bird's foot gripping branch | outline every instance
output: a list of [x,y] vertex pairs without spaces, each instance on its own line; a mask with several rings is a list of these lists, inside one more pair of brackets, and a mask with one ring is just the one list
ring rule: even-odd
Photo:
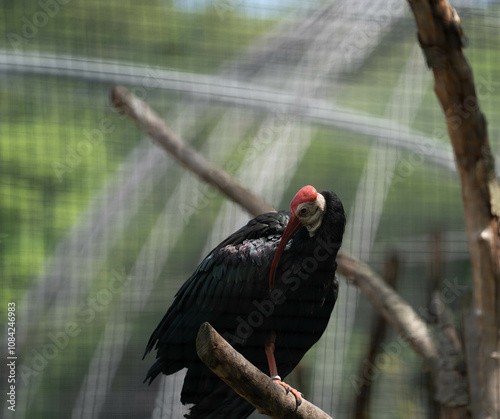
[[274,418],[305,419],[331,419],[331,417],[317,407],[303,398],[300,406],[297,406],[296,399],[291,393],[287,393],[285,389],[253,365],[226,342],[209,323],[204,323],[200,328],[196,340],[196,346],[198,355],[205,364],[238,394],[249,402],[261,413]]

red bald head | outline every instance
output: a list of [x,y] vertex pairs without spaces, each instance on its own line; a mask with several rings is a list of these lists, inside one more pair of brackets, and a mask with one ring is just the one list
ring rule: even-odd
[[318,192],[316,190],[313,186],[307,185],[300,189],[298,193],[294,197],[291,202],[290,207],[293,214],[295,213],[295,211],[300,204],[306,202],[311,202],[316,200],[318,196]]
[[272,290],[275,284],[275,277],[278,264],[281,256],[288,242],[299,229],[303,226],[300,220],[296,215],[297,208],[302,203],[315,201],[318,197],[318,193],[314,187],[309,185],[302,187],[292,200],[290,206],[290,216],[289,221],[286,227],[274,256],[271,267],[269,279],[269,289]]

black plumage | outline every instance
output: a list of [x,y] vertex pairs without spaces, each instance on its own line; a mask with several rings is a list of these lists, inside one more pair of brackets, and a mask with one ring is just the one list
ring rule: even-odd
[[[341,244],[345,225],[344,210],[338,197],[330,191],[322,191],[325,206],[320,225],[312,236],[306,226],[299,223],[277,263],[275,286],[270,285],[270,271],[276,251],[290,219],[290,211],[263,214],[256,217],[213,249],[177,293],[173,303],[149,339],[145,355],[156,347],[158,358],[145,377],[150,382],[160,373],[171,374],[183,368],[188,368],[181,395],[181,403],[193,403],[188,418],[247,418],[255,409],[223,382],[200,361],[196,353],[195,340],[200,324],[208,321],[234,348],[265,373],[270,373],[264,347],[275,336],[275,359],[280,376],[286,377],[309,349],[323,334],[337,298],[338,284],[335,274],[336,264],[335,259]],[[292,218],[296,219],[302,203],[298,193],[292,202]]]

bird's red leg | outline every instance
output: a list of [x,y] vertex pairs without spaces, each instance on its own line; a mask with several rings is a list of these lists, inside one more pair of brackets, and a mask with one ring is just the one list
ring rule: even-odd
[[296,402],[297,407],[301,405],[302,401],[302,394],[281,380],[281,378],[278,374],[277,367],[274,355],[275,347],[275,334],[274,330],[271,334],[269,343],[265,344],[265,351],[268,362],[270,374],[271,379],[275,381],[279,384],[285,388],[287,395],[290,391],[294,395]]

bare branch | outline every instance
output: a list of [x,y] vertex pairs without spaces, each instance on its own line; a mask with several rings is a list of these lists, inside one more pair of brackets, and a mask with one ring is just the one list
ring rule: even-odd
[[[381,346],[386,336],[387,323],[378,311],[373,316],[370,341],[367,354],[363,361],[359,366],[360,370],[359,375],[362,379],[354,401],[354,419],[369,419],[370,415],[370,402],[372,394],[373,381],[370,377],[374,377],[375,371],[374,372],[376,359],[381,350]],[[387,284],[393,288],[395,287],[399,270],[399,258],[395,252],[386,257],[384,268],[384,279]]]
[[314,405],[303,399],[301,405],[297,407],[295,398],[291,393],[287,394],[282,386],[273,381],[265,374],[247,360],[233,348],[228,342],[223,339],[209,323],[204,323],[200,328],[197,336],[196,345],[198,356],[207,366],[242,397],[256,407],[259,412],[273,418],[308,419],[331,419],[331,417]]
[[174,156],[187,168],[199,176],[202,180],[213,185],[252,214],[274,211],[272,207],[265,203],[250,191],[242,186],[227,173],[211,164],[199,153],[190,147],[168,127],[162,119],[144,102],[120,86],[114,86],[111,95],[111,100],[116,108],[136,121],[141,128],[162,147]]
[[461,179],[467,236],[473,271],[474,291],[467,323],[469,337],[475,335],[477,339],[467,339],[469,367],[469,386],[472,390],[472,406],[475,417],[500,417],[500,247],[498,217],[500,213],[500,188],[495,174],[493,157],[489,144],[485,118],[480,109],[471,69],[462,51],[465,39],[459,16],[446,0],[414,0],[409,2],[416,20],[419,40],[428,64],[433,71],[435,82],[434,89],[444,111],[458,171]]
[[429,328],[408,303],[403,300],[378,274],[373,271],[363,262],[344,252],[339,252],[337,259],[339,273],[343,274],[350,281],[360,289],[363,294],[367,297],[383,316],[387,322],[393,326],[398,332],[410,345],[415,351],[428,361],[431,367],[437,368],[437,349]]

